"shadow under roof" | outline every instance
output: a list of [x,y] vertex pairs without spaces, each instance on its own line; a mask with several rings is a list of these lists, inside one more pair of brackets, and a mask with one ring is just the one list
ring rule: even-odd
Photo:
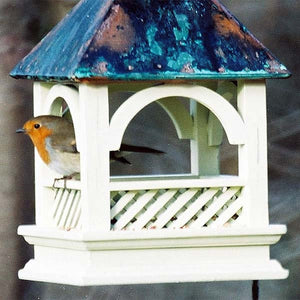
[[246,29],[218,0],[82,0],[71,11],[12,71],[11,76],[18,78],[25,78],[38,80],[75,82],[86,81],[139,80],[210,79],[235,79],[244,78],[251,79],[288,77],[291,73]]

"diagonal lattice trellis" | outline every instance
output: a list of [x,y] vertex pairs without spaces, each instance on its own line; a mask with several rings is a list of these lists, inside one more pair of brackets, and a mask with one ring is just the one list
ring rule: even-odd
[[[193,188],[171,189],[138,190],[130,191],[119,191],[111,192],[111,228],[114,230],[134,230],[171,228],[169,229],[212,227],[229,226],[239,221],[243,206],[242,187],[213,187],[211,188]],[[56,227],[64,229],[72,229],[81,227],[81,209],[80,205],[81,199],[81,194],[79,190],[75,190],[63,188],[58,188],[56,192],[51,215]]]
[[117,230],[128,230],[153,229],[172,228],[176,229],[181,228],[200,228],[206,226],[216,227],[229,225],[238,219],[242,211],[243,203],[243,199],[241,195],[242,187],[222,187],[218,188],[199,188],[146,190],[111,192],[111,211],[112,229]]
[[81,224],[80,223],[81,208],[80,206],[81,194],[79,190],[68,189],[64,188],[58,188],[56,192],[54,201],[53,205],[53,209],[51,213],[55,225],[59,228],[65,229],[69,229],[80,228]]

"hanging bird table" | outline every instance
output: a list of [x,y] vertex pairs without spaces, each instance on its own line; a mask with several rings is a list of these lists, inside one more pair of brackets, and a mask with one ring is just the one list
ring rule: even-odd
[[[82,0],[13,70],[10,76],[34,80],[34,115],[62,115],[63,103],[67,104],[73,120],[76,150],[80,156],[80,177],[53,183],[54,179],[61,176],[46,166],[37,153],[35,157],[36,225],[19,226],[18,232],[30,244],[34,245],[34,256],[18,274],[23,279],[78,285],[90,285],[233,280],[284,279],[289,273],[275,260],[270,259],[270,245],[275,244],[286,231],[286,225],[269,225],[268,214],[266,111],[266,78],[288,78],[289,71],[217,0],[179,1],[142,0],[138,1],[116,0]],[[131,121],[144,107],[155,101],[161,105],[174,124],[179,139],[190,139],[191,168],[189,174],[157,176],[110,176],[110,152],[119,150],[124,132]],[[223,129],[230,144],[238,147],[238,174],[230,175],[220,173],[219,151],[223,138]],[[110,119],[109,112],[112,91],[128,91],[132,93],[117,109]],[[178,97],[188,99],[190,108],[178,101]],[[236,97],[236,108],[231,102]]]

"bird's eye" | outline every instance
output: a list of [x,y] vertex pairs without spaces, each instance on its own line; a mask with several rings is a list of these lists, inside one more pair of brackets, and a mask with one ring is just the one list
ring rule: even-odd
[[40,128],[40,124],[36,123],[35,125],[34,123],[34,128],[36,129]]

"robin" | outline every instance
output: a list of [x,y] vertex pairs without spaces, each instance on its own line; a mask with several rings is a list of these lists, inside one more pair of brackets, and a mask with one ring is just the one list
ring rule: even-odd
[[[63,179],[69,179],[80,172],[80,154],[77,150],[73,123],[66,118],[49,115],[45,115],[41,116],[35,117],[26,122],[22,128],[16,130],[17,133],[24,133],[29,135],[41,158],[47,166],[59,174],[63,175]],[[110,151],[110,161],[118,161],[127,164],[131,163],[123,156],[132,152],[151,153],[160,154],[165,153],[161,151],[147,147],[143,147],[125,144],[122,144],[119,151]]]

